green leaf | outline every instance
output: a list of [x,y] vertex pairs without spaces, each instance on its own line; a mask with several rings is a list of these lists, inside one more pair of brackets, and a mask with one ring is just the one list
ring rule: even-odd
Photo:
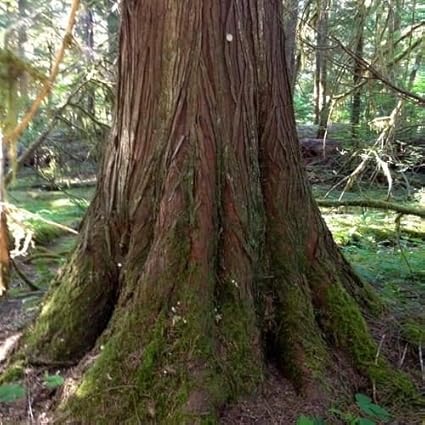
[[386,422],[390,420],[391,418],[391,414],[384,408],[378,405],[372,403],[369,406],[370,415],[375,417],[381,420]]
[[64,384],[64,378],[58,374],[54,374],[56,375],[45,375],[44,380],[43,382],[46,387],[50,389],[54,389]]
[[300,416],[297,420],[296,425],[315,425],[314,420],[314,418],[305,416]]
[[326,424],[322,418],[318,417],[313,417],[301,415],[297,420],[297,421],[296,425],[326,425]]
[[21,399],[25,397],[25,391],[24,387],[20,384],[13,383],[15,384],[5,384],[0,386],[0,403],[9,403]]
[[359,393],[355,395],[356,403],[363,413],[367,415],[385,422],[390,421],[391,417],[390,413],[382,407],[376,404],[374,404],[370,398],[363,394]]
[[358,393],[355,395],[355,399],[356,401],[358,406],[360,407],[363,405],[368,405],[372,403],[372,399],[364,394],[360,393]]

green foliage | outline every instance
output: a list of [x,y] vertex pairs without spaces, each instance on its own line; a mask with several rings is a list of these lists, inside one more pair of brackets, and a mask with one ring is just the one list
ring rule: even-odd
[[[425,316],[421,316],[413,318],[408,318],[402,322],[402,334],[405,339],[410,343],[417,346],[420,346],[425,343]],[[425,285],[422,285],[422,288],[425,289]]]
[[[330,408],[329,413],[333,416],[341,420],[347,425],[377,425],[377,421],[380,423],[388,423],[391,419],[391,415],[386,409],[372,402],[372,400],[367,396],[361,393],[357,393],[355,396],[356,404],[357,406],[364,416],[360,416],[356,413],[348,412],[335,408]],[[328,425],[322,418],[301,415],[297,420],[296,425]]]
[[43,384],[49,389],[54,389],[58,387],[63,385],[64,381],[64,378],[60,375],[58,374],[50,375],[46,373],[43,380]]
[[302,415],[297,420],[296,425],[326,425],[323,419],[322,418],[306,416]]
[[17,383],[12,383],[10,384],[4,384],[0,386],[0,403],[10,403],[18,400],[24,398],[26,393],[24,388],[21,384]]
[[311,75],[306,76],[302,75],[297,86],[297,88],[294,93],[294,107],[297,120],[302,123],[308,123],[314,121],[314,102],[312,94],[313,90],[313,87]]
[[[410,0],[402,3],[386,3],[370,1],[361,5],[353,1],[347,2],[332,2],[328,4],[326,28],[321,30],[329,34],[329,38],[335,37],[340,43],[329,43],[333,47],[327,50],[326,59],[320,59],[317,48],[320,44],[317,28],[317,9],[323,3],[307,2],[300,9],[300,19],[298,23],[296,60],[299,68],[293,96],[297,122],[301,124],[312,124],[320,113],[316,104],[315,81],[317,69],[321,60],[326,61],[326,70],[325,83],[320,85],[325,91],[327,102],[325,109],[330,110],[329,123],[345,124],[349,134],[342,139],[329,125],[328,138],[341,141],[346,149],[353,141],[357,146],[370,147],[383,129],[382,125],[395,109],[401,96],[389,87],[392,85],[423,97],[425,92],[425,74],[423,70],[423,24],[423,13],[417,2]],[[399,141],[423,140],[424,134],[425,109],[418,107],[416,102],[405,99],[401,108],[396,115],[395,126],[395,139]],[[367,79],[364,73],[356,83],[354,53],[372,65],[386,81],[376,78]],[[391,147],[386,153],[395,161],[404,163],[405,159],[398,160]],[[359,95],[357,113],[353,114],[354,94]],[[356,123],[356,130],[351,133],[352,123]],[[376,118],[381,123],[381,127],[373,122]],[[355,83],[359,85],[357,92],[354,88]],[[363,45],[357,45],[361,38]]]
[[[335,417],[336,417],[343,421],[344,424],[351,425],[377,425],[372,420],[371,424],[368,424],[367,420],[369,420],[367,418],[363,418],[358,416],[358,415],[351,412],[342,411],[342,410],[336,408],[332,408],[329,412]],[[363,421],[366,420],[366,423],[360,421]]]
[[374,404],[370,398],[364,394],[358,393],[355,397],[357,405],[363,413],[373,418],[385,423],[391,419],[391,416],[387,410],[380,406],[376,404]]

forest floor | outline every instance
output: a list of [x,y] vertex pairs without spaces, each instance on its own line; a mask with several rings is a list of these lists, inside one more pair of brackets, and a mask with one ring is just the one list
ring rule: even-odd
[[[46,292],[50,282],[67,258],[73,247],[79,224],[93,192],[93,188],[80,188],[61,191],[47,191],[31,185],[29,189],[25,186],[9,191],[10,212],[9,226],[14,242],[12,253],[13,261],[9,293],[7,298],[0,301],[0,368],[19,341],[25,326],[29,325],[38,312],[43,296]],[[45,417],[55,391],[63,382],[60,371],[38,368],[34,370],[28,368],[25,372],[25,381],[22,385],[0,386],[0,425],[37,424],[49,423]],[[25,386],[26,396],[20,397]]]
[[[334,237],[359,274],[373,285],[388,306],[388,314],[385,321],[373,325],[374,333],[383,353],[400,369],[408,372],[425,393],[425,372],[424,368],[425,342],[425,221],[412,216],[403,216],[402,221],[396,221],[396,213],[358,208],[322,209],[322,211]],[[5,361],[18,340],[24,328],[37,313],[42,297],[55,273],[64,262],[72,248],[75,237],[71,232],[77,228],[92,192],[92,188],[69,189],[65,192],[57,191],[27,190],[22,188],[10,192],[10,200],[18,209],[14,210],[11,231],[20,242],[15,250],[24,249],[26,235],[32,234],[32,247],[23,255],[16,257],[15,261],[20,273],[41,290],[30,290],[14,270],[12,277],[12,288],[8,298],[0,302],[0,366]],[[355,425],[385,423],[373,418],[374,422],[360,422],[367,419],[351,393],[352,399],[339,400],[328,406],[319,401],[309,401],[297,394],[291,384],[270,366],[263,385],[256,394],[228,407],[222,412],[221,421],[222,425],[288,425],[298,423],[304,425],[344,424]],[[25,381],[12,386],[0,385],[0,425],[29,424],[50,424],[47,413],[57,390],[62,385],[65,370],[35,370],[27,369]],[[404,425],[425,425],[425,412],[409,415],[408,407],[399,411],[389,410],[393,418],[386,423]],[[345,194],[347,198],[361,198],[384,199],[387,192],[384,188],[359,190]],[[425,206],[425,189],[418,189],[408,202],[402,193],[394,200],[405,205]],[[316,197],[322,197],[328,188],[318,184],[315,190]],[[52,224],[59,223],[62,227]]]

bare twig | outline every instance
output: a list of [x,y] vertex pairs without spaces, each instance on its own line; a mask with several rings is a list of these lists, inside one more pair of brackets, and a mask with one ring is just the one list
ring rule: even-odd
[[399,248],[402,259],[403,259],[407,266],[411,275],[413,275],[413,271],[411,267],[407,257],[405,253],[405,251],[401,243],[400,235],[401,233],[401,220],[404,214],[400,213],[396,215],[395,224],[395,232],[396,236],[397,244]]
[[400,369],[403,365],[407,354],[408,346],[409,345],[407,342],[406,344],[403,351],[402,355],[399,362],[399,367]]
[[351,57],[361,63],[364,68],[368,70],[373,77],[383,83],[394,92],[398,93],[403,97],[415,101],[419,106],[425,107],[425,98],[422,97],[412,92],[406,90],[394,84],[386,78],[369,62],[362,57],[361,57],[347,47],[337,38],[333,36],[330,36],[331,39],[338,44],[341,49]]
[[383,334],[379,343],[375,357],[375,365],[379,364],[378,363],[379,358],[382,347],[386,336],[387,335]]

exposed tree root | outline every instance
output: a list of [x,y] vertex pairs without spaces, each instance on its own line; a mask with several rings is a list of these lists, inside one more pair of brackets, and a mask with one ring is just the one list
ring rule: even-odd
[[[68,264],[56,278],[52,285],[44,303],[39,319],[27,332],[26,339],[26,345],[29,355],[29,359],[34,358],[37,363],[66,362],[72,362],[82,357],[93,345],[106,326],[113,312],[116,288],[114,284],[117,280],[117,265],[112,260],[104,241],[105,226],[95,214],[87,218],[78,247],[70,259]],[[90,227],[90,235],[86,232]]]
[[[372,339],[358,304],[344,288],[341,279],[351,278],[325,261],[323,252],[306,272],[286,274],[285,264],[269,268],[272,278],[259,281],[259,290],[253,299],[245,297],[243,281],[232,279],[217,281],[213,274],[202,268],[203,261],[190,260],[191,240],[188,236],[193,233],[180,230],[163,239],[164,246],[158,249],[167,254],[164,263],[172,267],[160,268],[155,248],[148,258],[143,276],[126,278],[139,280],[132,297],[118,300],[107,329],[99,327],[86,332],[87,322],[83,323],[74,315],[78,308],[79,317],[96,317],[91,303],[81,301],[92,298],[95,293],[76,292],[77,282],[88,274],[86,269],[75,268],[72,282],[59,286],[47,302],[34,330],[27,338],[27,355],[35,360],[33,350],[43,351],[45,364],[60,358],[77,361],[90,347],[81,340],[94,341],[99,336],[89,360],[85,360],[78,386],[65,394],[56,412],[58,421],[87,425],[94,423],[211,424],[218,422],[217,411],[223,404],[252,392],[262,381],[266,361],[274,361],[300,392],[310,397],[330,397],[338,392],[329,374],[334,349],[345,351],[359,372],[371,379],[381,400],[417,399],[416,391],[406,376],[393,370],[385,360],[377,357],[378,346]],[[81,257],[75,257],[74,263],[84,264]],[[94,280],[88,287],[95,291],[97,285]],[[280,259],[282,255],[274,255],[270,261]],[[64,320],[57,321],[60,309]],[[72,284],[74,288],[70,293],[67,287]]]

